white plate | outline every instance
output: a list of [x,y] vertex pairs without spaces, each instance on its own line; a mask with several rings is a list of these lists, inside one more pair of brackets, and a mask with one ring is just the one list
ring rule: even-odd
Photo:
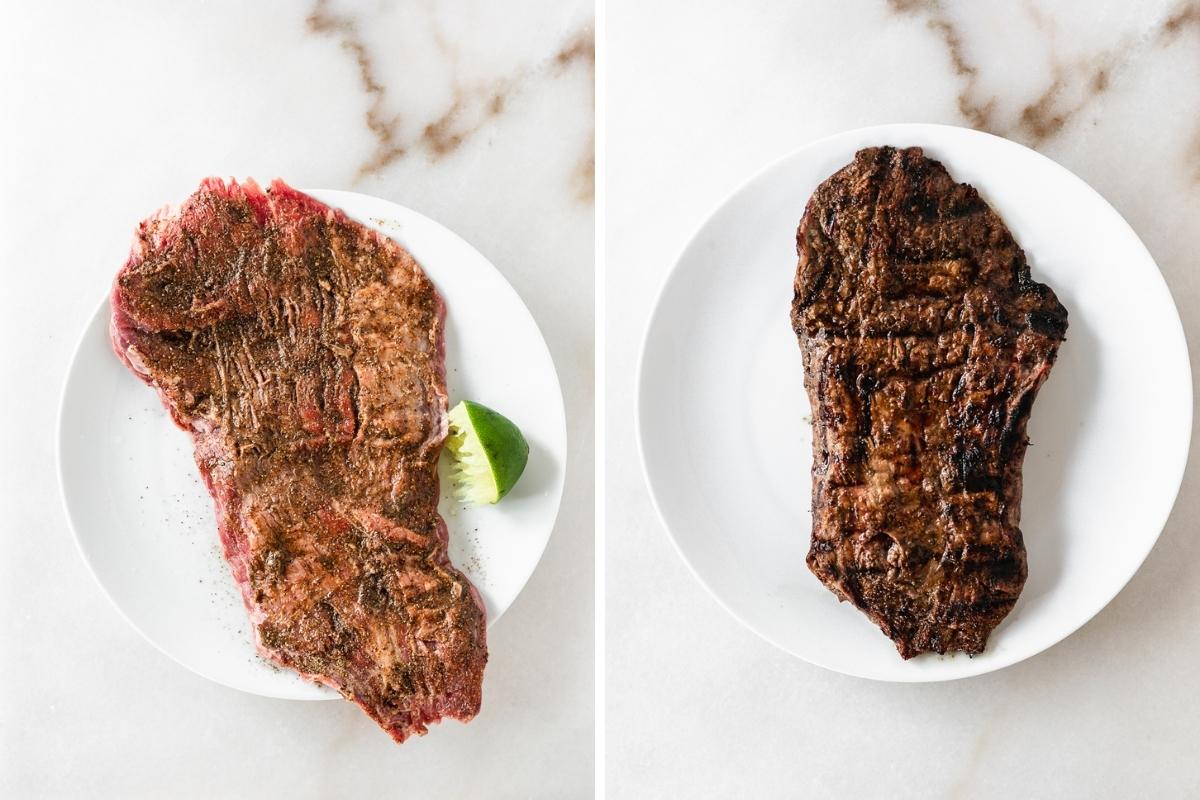
[[[59,473],[65,506],[81,552],[106,593],[132,625],[163,652],[200,675],[229,686],[267,696],[301,699],[335,698],[337,694],[259,659],[242,603],[220,552],[212,503],[198,476],[189,436],[173,425],[154,391],[133,376],[113,355],[108,335],[109,303],[103,302],[79,342],[64,390],[59,423]],[[497,506],[465,509],[449,500],[450,483],[443,468],[441,510],[449,527],[451,560],[479,587],[491,625],[504,613],[530,577],[549,539],[561,499],[566,455],[566,432],[561,392],[551,357],[537,326],[515,291],[481,254],[440,224],[394,203],[349,192],[321,190],[309,194],[403,244],[421,264],[447,302],[446,361],[450,404],[469,397],[499,410],[519,425],[532,447],[527,470],[514,490]]]
[[[980,674],[1018,662],[1062,640],[1103,608],[1133,576],[1164,527],[1182,478],[1190,438],[1192,401],[1189,361],[1181,325],[1169,292],[1151,256],[1121,216],[1084,182],[1042,155],[1004,139],[966,129],[931,125],[890,125],[847,132],[811,144],[769,167],[733,194],[697,231],[662,289],[646,335],[639,373],[638,435],[646,477],[659,514],[692,572],[735,617],[772,643],[812,663],[851,675],[894,681],[937,681]],[[1056,366],[1033,407],[1025,469],[1022,528],[1028,552],[1029,578],[1016,608],[993,634],[986,652],[976,658],[923,656],[904,663],[886,637],[850,604],[840,604],[804,565],[811,527],[810,500],[811,435],[800,352],[788,320],[796,261],[794,232],[811,192],[864,146],[923,146],[930,157],[943,161],[956,181],[972,183],[1004,219],[1029,258],[1035,278],[1051,285],[1069,312],[1070,326]]]

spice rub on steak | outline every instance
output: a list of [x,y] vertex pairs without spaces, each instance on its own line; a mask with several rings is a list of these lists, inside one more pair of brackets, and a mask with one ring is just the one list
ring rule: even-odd
[[881,628],[905,660],[923,652],[981,654],[991,631],[1012,609],[1027,577],[1026,555],[1019,524],[1027,420],[1037,392],[1047,378],[1067,328],[1067,313],[1050,288],[1032,280],[1025,256],[1001,220],[970,185],[955,183],[943,166],[916,148],[879,147],[860,150],[851,163],[821,183],[808,203],[797,232],[798,265],[791,319],[804,357],[805,383],[813,413],[813,530],[807,562],[812,572],[842,600],[849,600]]
[[265,657],[336,689],[365,710],[398,742],[446,716],[469,721],[480,708],[482,675],[487,658],[484,605],[466,577],[448,562],[446,526],[438,513],[437,463],[447,432],[442,300],[418,264],[405,249],[278,180],[265,192],[256,184],[206,179],[176,214],[161,212],[140,224],[129,260],[116,277],[112,295],[111,337],[117,354],[135,374],[157,390],[175,422],[193,437],[197,465],[214,499],[221,543],[253,624],[259,650]]

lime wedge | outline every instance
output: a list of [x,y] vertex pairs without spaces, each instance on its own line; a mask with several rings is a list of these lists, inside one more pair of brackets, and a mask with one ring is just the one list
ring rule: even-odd
[[461,401],[449,413],[450,435],[447,441],[447,448],[455,462],[451,473],[455,486],[455,497],[461,501],[477,505],[496,503],[510,491],[521,475],[528,460],[529,446],[517,426],[498,412],[472,401]]

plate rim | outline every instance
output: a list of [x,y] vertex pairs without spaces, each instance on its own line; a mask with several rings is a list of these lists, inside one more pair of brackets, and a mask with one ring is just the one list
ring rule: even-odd
[[[97,318],[111,304],[111,285],[75,336],[72,352],[61,380],[55,417],[54,444],[55,471],[59,499],[75,549],[93,581],[113,609],[142,639],[171,661],[191,673],[221,686],[251,695],[300,702],[313,702],[341,699],[341,695],[331,688],[316,681],[305,681],[320,690],[320,694],[301,696],[263,689],[255,689],[233,684],[178,658],[161,645],[130,617],[108,589],[82,544],[79,528],[68,494],[64,472],[63,433],[69,386],[90,331]],[[485,623],[488,630],[505,615],[523,593],[541,563],[557,525],[565,492],[570,448],[565,399],[555,360],[538,321],[516,289],[490,259],[455,231],[433,218],[400,203],[374,195],[342,189],[305,188],[297,190],[314,198],[317,193],[359,197],[393,206],[439,229],[473,252],[496,275],[531,321],[545,354],[555,386],[560,422],[559,436],[562,443],[562,463],[556,489],[556,496],[548,530],[532,568],[507,605]],[[381,226],[367,225],[355,219],[360,224],[407,247]],[[350,215],[341,207],[316,198],[325,205]]]
[[[1186,471],[1194,426],[1194,392],[1188,344],[1177,304],[1167,282],[1152,253],[1122,214],[1098,191],[1082,178],[1050,157],[1018,142],[984,131],[962,126],[939,123],[902,122],[862,126],[840,131],[811,140],[771,160],[744,179],[717,201],[692,229],[657,288],[650,311],[645,320],[635,369],[634,402],[634,426],[638,457],[645,486],[660,526],[692,576],[718,605],[741,625],[772,646],[794,658],[833,673],[885,683],[943,683],[976,677],[1001,670],[1035,657],[1062,643],[1107,608],[1139,571],[1158,541],[1176,505]],[[1034,651],[991,662],[964,659],[963,663],[983,666],[946,675],[917,672],[885,676],[833,666],[820,659],[798,653],[782,642],[766,634],[727,604],[699,572],[668,523],[647,460],[643,421],[646,406],[645,369],[651,334],[662,309],[665,294],[681,269],[684,260],[714,218],[755,183],[804,153],[838,140],[873,135],[919,134],[930,130],[994,140],[1004,146],[1016,147],[1051,166],[1067,179],[1082,186],[1112,211],[1155,268],[1154,273],[1174,313],[1174,337],[1181,348],[1184,383],[1187,394],[1186,429],[1188,433],[1183,447],[1171,500],[1156,527],[1156,533],[1111,594],[1081,621],[1048,645]]]

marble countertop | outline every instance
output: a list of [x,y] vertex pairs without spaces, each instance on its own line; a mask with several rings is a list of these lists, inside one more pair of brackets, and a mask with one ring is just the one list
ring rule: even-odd
[[1200,3],[1175,0],[1026,0],[1004,3],[901,0],[696,2],[682,15],[670,0],[610,0],[607,4],[606,170],[607,708],[607,785],[612,798],[727,797],[1057,798],[1191,797],[1199,794],[1200,638],[1193,611],[1200,603],[1200,476],[1190,468],[1171,519],[1146,564],[1111,605],[1075,635],[1037,657],[994,674],[947,684],[896,685],[854,679],[812,667],[773,648],[728,616],[692,577],[662,531],[645,492],[633,436],[633,386],[639,342],[658,286],[694,229],[726,195],[765,165],[811,140],[846,129],[889,122],[935,122],[978,127],[1029,145],[1060,162],[1094,186],[1125,216],[1156,258],[1179,307],[1196,369],[1200,325]]
[[[0,260],[6,285],[0,296],[0,353],[6,376],[0,400],[0,538],[0,797],[332,797],[337,796],[590,797],[593,773],[593,309],[593,10],[588,0],[484,2],[162,4],[145,1],[106,4],[54,2],[0,5]],[[195,677],[144,642],[105,600],[75,551],[58,498],[53,444],[57,398],[76,338],[126,256],[135,224],[162,204],[181,201],[208,174],[266,179],[279,175],[298,186],[357,190],[402,203],[449,226],[491,259],[524,298],[548,341],[565,392],[570,448],[567,484],[557,528],[543,562],[514,606],[491,631],[483,713],[470,725],[448,722],[398,748],[350,704],[289,702],[246,695]]]

